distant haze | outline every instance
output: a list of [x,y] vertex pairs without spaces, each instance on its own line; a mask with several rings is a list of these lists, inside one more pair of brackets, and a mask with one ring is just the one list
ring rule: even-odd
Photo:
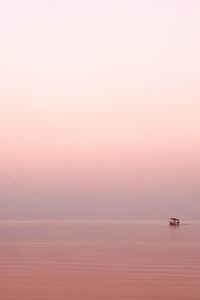
[[199,34],[200,22],[199,16],[200,1],[125,0],[49,1],[2,0],[0,6],[0,47],[1,51],[0,62],[0,219],[15,219],[112,218],[165,218],[172,216],[198,219],[200,215],[200,48]]

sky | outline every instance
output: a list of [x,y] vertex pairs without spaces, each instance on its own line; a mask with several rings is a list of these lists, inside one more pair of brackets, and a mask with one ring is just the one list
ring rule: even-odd
[[200,46],[199,35],[200,21],[199,16],[200,2],[196,0],[151,0],[86,0],[79,1],[55,0],[0,0],[0,184],[0,219],[57,219],[80,218],[166,218],[173,215],[185,218],[200,218],[200,87]]

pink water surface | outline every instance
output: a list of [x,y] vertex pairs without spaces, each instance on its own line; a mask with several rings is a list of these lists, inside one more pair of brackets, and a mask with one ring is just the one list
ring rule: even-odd
[[0,222],[0,300],[7,300],[101,300],[180,300],[200,300],[200,224],[192,223],[186,226],[174,227],[168,226],[167,222],[156,222],[114,221],[29,221],[19,222]]

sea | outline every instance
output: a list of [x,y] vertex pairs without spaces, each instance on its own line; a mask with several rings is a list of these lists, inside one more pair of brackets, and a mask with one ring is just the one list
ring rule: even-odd
[[138,220],[93,220],[73,220],[51,221],[46,220],[12,221],[0,221],[0,300],[200,300],[200,221],[189,221],[179,226],[169,226],[167,220],[158,221]]

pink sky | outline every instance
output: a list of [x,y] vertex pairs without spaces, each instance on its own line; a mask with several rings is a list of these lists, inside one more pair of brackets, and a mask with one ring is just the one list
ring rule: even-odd
[[175,214],[198,218],[200,192],[199,188],[200,164],[200,76],[199,1],[157,1],[105,0],[97,1],[43,1],[6,0],[0,3],[0,66],[0,134],[1,162],[0,177],[1,182],[0,199],[1,209],[0,218],[22,218],[105,217],[156,217]]

